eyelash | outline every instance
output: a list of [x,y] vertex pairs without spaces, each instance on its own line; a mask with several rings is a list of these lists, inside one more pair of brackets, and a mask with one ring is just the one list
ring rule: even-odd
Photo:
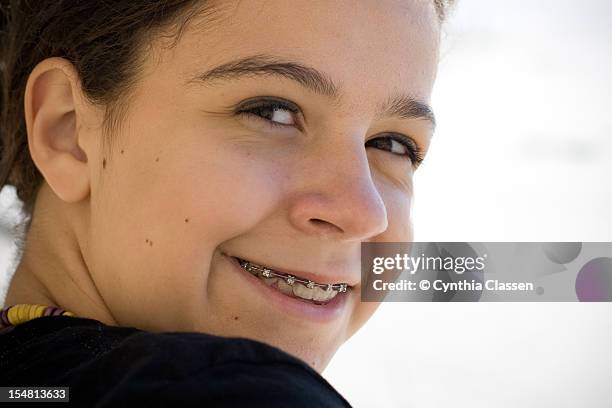
[[417,167],[420,165],[423,160],[423,154],[415,142],[409,137],[401,134],[394,133],[390,133],[383,137],[377,137],[366,142],[366,145],[371,142],[379,140],[383,140],[387,139],[394,140],[406,147],[408,151],[408,153],[404,155],[400,155],[389,151],[390,153],[395,154],[401,156],[405,156],[409,157],[414,166]]
[[265,99],[258,99],[254,101],[243,103],[236,111],[237,115],[254,116],[265,121],[270,125],[276,127],[286,127],[291,125],[282,124],[268,119],[259,114],[255,113],[258,111],[265,110],[285,110],[293,114],[297,114],[301,111],[298,107],[292,104],[287,101],[283,101],[275,98]]
[[[243,104],[240,108],[235,111],[237,115],[254,116],[259,119],[267,122],[270,126],[277,127],[283,127],[292,126],[272,121],[255,112],[263,110],[285,110],[294,114],[299,113],[299,108],[288,102],[276,99],[260,99],[252,103]],[[404,155],[397,154],[387,150],[388,152],[396,155],[409,157],[414,166],[418,167],[423,160],[423,154],[416,143],[410,137],[400,134],[394,133],[390,133],[383,137],[377,137],[366,142],[366,146],[373,141],[387,139],[396,141],[404,146],[408,149],[408,153]]]

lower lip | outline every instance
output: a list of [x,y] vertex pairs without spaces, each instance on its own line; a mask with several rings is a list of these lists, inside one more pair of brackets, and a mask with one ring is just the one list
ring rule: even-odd
[[246,280],[255,287],[256,291],[264,296],[266,302],[276,306],[279,309],[286,313],[302,320],[306,319],[311,321],[323,323],[331,322],[340,317],[347,297],[350,292],[340,293],[327,303],[322,305],[318,305],[289,296],[282,293],[278,290],[267,285],[260,279],[245,270],[241,267],[236,259],[230,256],[223,254],[237,272]]

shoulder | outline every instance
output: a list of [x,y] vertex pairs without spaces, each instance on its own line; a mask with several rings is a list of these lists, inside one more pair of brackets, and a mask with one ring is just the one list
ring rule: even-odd
[[302,361],[276,348],[263,343],[243,338],[233,338],[182,332],[152,333],[132,328],[107,326],[94,320],[69,317],[46,317],[27,322],[5,335],[0,335],[0,382],[4,385],[43,385],[70,386],[70,400],[92,405],[104,400],[106,405],[149,402],[186,405],[207,403],[213,406],[318,406],[341,407],[349,405],[329,383]]

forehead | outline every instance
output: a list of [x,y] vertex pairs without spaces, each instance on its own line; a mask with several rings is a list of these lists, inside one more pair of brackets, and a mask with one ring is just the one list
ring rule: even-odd
[[438,56],[439,24],[432,0],[319,1],[307,0],[250,0],[246,1],[219,1],[212,13],[197,17],[188,25],[179,42],[163,58],[173,72],[179,72],[183,80],[227,62],[259,54],[273,55],[282,59],[302,61],[322,72],[340,86],[348,101],[362,100],[367,95],[367,100],[383,99],[393,93],[409,94],[420,100],[428,100],[435,76]]

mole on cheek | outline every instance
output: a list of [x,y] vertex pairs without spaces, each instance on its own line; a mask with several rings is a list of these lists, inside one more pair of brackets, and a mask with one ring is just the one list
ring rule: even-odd
[[234,320],[236,321],[240,319],[239,318],[238,316],[234,316]]
[[159,157],[157,157],[155,161],[158,162],[159,161]]
[[147,239],[145,239],[145,243],[148,243],[150,247],[151,245],[152,247],[153,243],[151,240]]
[[187,218],[185,218],[185,223],[188,223],[189,221],[189,219]]
[[123,154],[124,152],[123,148],[120,153]]
[[106,167],[106,159],[104,158],[102,164],[104,170]]

